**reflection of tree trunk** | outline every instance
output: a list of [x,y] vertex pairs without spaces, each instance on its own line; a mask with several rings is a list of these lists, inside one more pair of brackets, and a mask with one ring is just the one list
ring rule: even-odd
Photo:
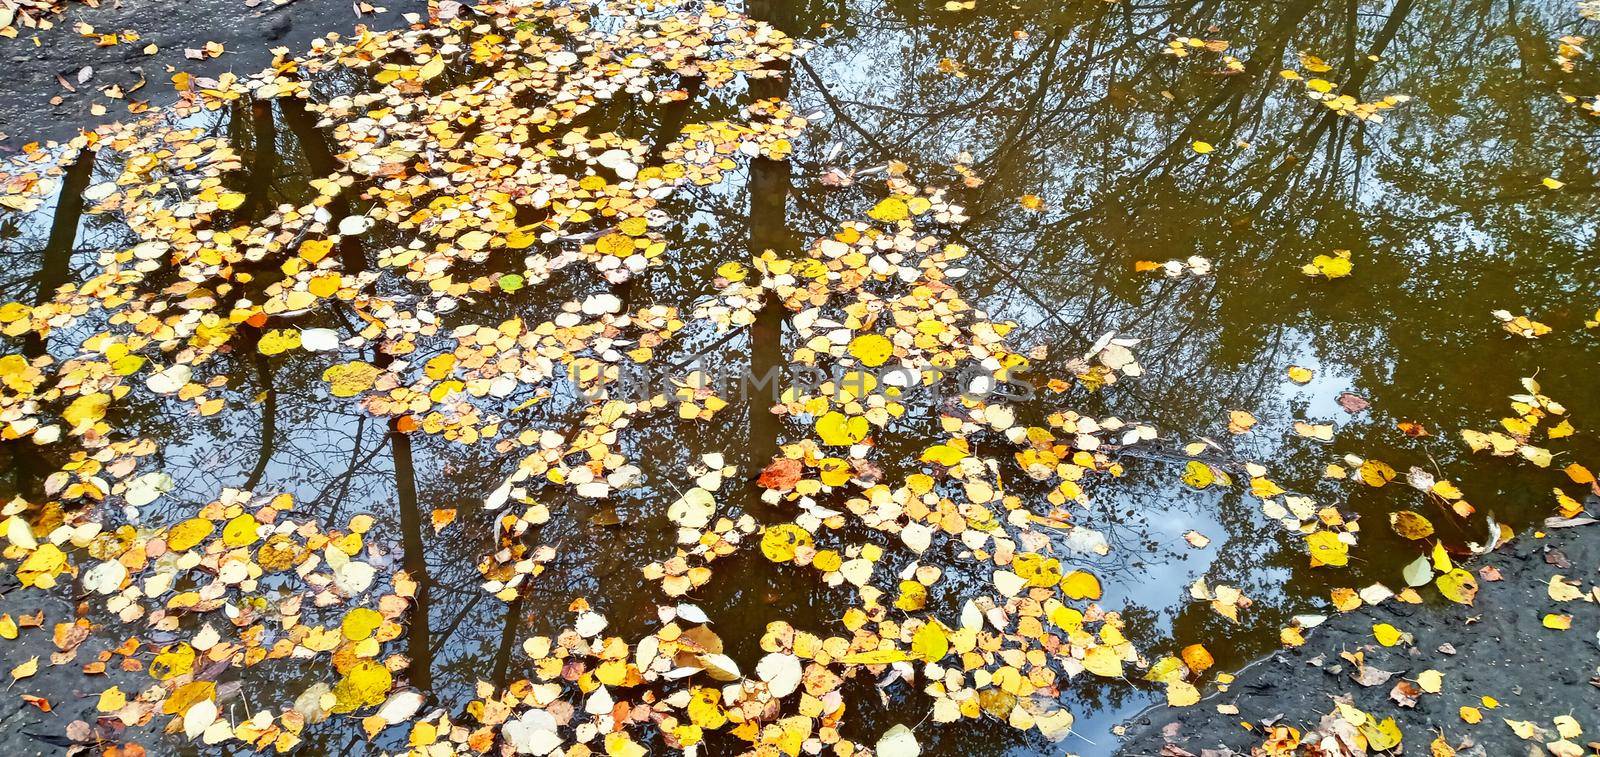
[[423,536],[423,520],[417,497],[412,449],[409,435],[392,427],[390,438],[392,450],[404,552],[403,563],[407,572],[417,584],[414,608],[409,624],[407,645],[410,661],[408,676],[411,684],[419,689],[426,690],[431,688],[432,654],[430,644],[430,585]]
[[[754,257],[770,249],[782,255],[792,254],[797,246],[787,224],[786,209],[792,182],[792,169],[789,161],[752,158],[750,169],[750,226],[749,251]],[[782,338],[783,307],[769,291],[751,327],[751,376],[758,380],[781,368],[783,359]],[[770,412],[771,398],[759,392],[752,392],[747,405],[749,432],[748,464],[751,473],[765,466],[778,451],[779,419]],[[749,15],[783,29],[793,28],[794,6],[781,0],[750,0]],[[783,62],[779,75],[750,80],[749,91],[753,100],[786,97],[789,91],[791,66]]]
[[246,491],[253,491],[260,483],[275,449],[277,396],[270,364],[268,356],[257,352],[254,357],[258,380],[264,390],[264,396],[261,420],[261,432],[260,445],[256,464],[242,487]]
[[663,157],[664,149],[679,137],[693,103],[699,96],[703,88],[703,77],[693,76],[683,81],[681,89],[685,92],[685,98],[669,103],[661,109],[660,119],[651,139],[651,151],[647,159],[647,165],[659,166],[664,163]]
[[241,211],[242,218],[258,219],[266,215],[270,207],[270,192],[275,175],[277,159],[276,140],[276,126],[273,114],[273,106],[270,100],[258,99],[251,104],[252,142],[252,165],[249,173],[250,185],[246,191],[246,200]]
[[[303,101],[290,97],[279,100],[285,122],[294,133],[313,172],[320,177],[327,177],[342,170],[342,165],[328,146],[327,138],[316,125],[314,118],[306,109]],[[338,245],[340,259],[347,273],[352,273],[365,269],[365,258],[363,246],[356,236],[342,237]],[[328,210],[336,221],[352,214],[346,190],[336,195],[329,203]]]
[[[95,152],[86,147],[66,171],[51,222],[50,233],[42,255],[34,304],[41,305],[51,300],[60,287],[69,283],[76,240],[84,204],[82,197],[92,176]],[[43,500],[43,478],[56,467],[45,455],[43,449],[27,437],[2,443],[8,449],[16,494],[33,501]],[[44,356],[48,351],[48,338],[37,332],[29,332],[24,338],[21,354],[30,359]]]
[[[83,196],[92,175],[95,155],[93,149],[85,148],[67,170],[52,219],[50,233],[43,255],[35,301],[35,305],[47,303],[59,288],[69,282],[74,248],[83,209]],[[25,340],[23,354],[30,358],[44,355],[48,346],[45,337],[37,333],[29,333]]]
[[517,597],[507,604],[503,631],[495,659],[492,679],[497,689],[503,689],[508,683],[509,665],[517,634],[520,629],[524,596],[520,589]]
[[[410,659],[407,675],[412,686],[422,690],[431,689],[433,653],[430,644],[431,580],[428,571],[423,531],[424,520],[417,497],[414,458],[409,435],[397,428],[397,419],[390,422],[389,434],[403,544],[403,563],[406,571],[417,584],[408,630],[407,653]],[[330,176],[342,170],[342,165],[330,148],[327,139],[301,101],[294,97],[279,100],[285,122],[294,133],[313,172],[321,176]],[[367,264],[361,240],[355,235],[342,237],[338,245],[340,259],[346,274],[353,275],[365,271]],[[335,196],[327,207],[335,220],[353,215],[346,191]],[[380,368],[387,367],[394,358],[380,349],[374,349],[372,363]]]

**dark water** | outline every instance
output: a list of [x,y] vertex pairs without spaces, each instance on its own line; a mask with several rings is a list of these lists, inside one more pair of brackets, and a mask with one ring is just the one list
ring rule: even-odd
[[[1273,649],[1291,615],[1327,612],[1330,587],[1401,586],[1400,569],[1424,550],[1387,529],[1389,511],[1425,512],[1453,552],[1487,536],[1486,513],[1516,529],[1553,514],[1561,465],[1600,463],[1590,426],[1600,414],[1595,331],[1583,327],[1600,306],[1600,251],[1596,250],[1595,117],[1565,96],[1594,99],[1600,80],[1583,59],[1569,73],[1555,61],[1557,38],[1594,29],[1569,2],[988,2],[954,13],[937,3],[751,2],[750,12],[815,45],[782,79],[759,83],[750,96],[788,95],[813,120],[788,167],[761,161],[747,175],[678,201],[683,224],[666,264],[641,276],[632,301],[678,304],[705,290],[717,263],[767,248],[793,250],[871,207],[872,195],[824,177],[903,161],[915,175],[942,176],[960,158],[983,183],[955,191],[971,215],[952,235],[974,250],[965,290],[997,317],[1018,321],[1017,342],[1051,348],[1036,374],[1057,374],[1107,331],[1136,338],[1145,374],[1091,394],[1076,387],[1062,403],[1155,425],[1174,448],[1203,436],[1271,468],[1273,480],[1364,518],[1349,568],[1310,568],[1302,541],[1265,518],[1251,496],[1183,486],[1181,463],[1129,458],[1125,477],[1093,488],[1084,524],[1105,532],[1112,551],[1090,565],[1148,658],[1202,641],[1225,671]],[[131,403],[116,425],[163,442],[159,463],[179,484],[163,502],[206,503],[225,485],[294,493],[299,512],[339,523],[360,511],[374,514],[391,540],[414,545],[404,563],[426,578],[426,618],[412,618],[407,650],[441,702],[465,701],[475,681],[522,678],[521,638],[567,624],[572,600],[585,597],[622,628],[649,623],[658,597],[638,568],[671,554],[673,532],[662,511],[700,453],[723,450],[751,476],[751,436],[796,432],[735,402],[715,424],[652,422],[617,445],[646,471],[644,484],[600,505],[573,496],[555,499],[539,540],[558,549],[532,596],[509,606],[482,591],[476,560],[492,544],[494,516],[481,503],[517,462],[490,449],[417,434],[401,442],[347,401],[331,397],[303,356],[222,357],[230,406],[201,420],[157,400]],[[716,578],[696,596],[741,664],[753,663],[767,621],[832,630],[851,595],[749,551],[715,564]],[[246,155],[242,185],[286,201],[308,199],[307,177],[327,173],[327,137],[282,106],[241,106],[193,118]],[[1084,676],[1063,694],[1078,720],[1076,735],[1052,747],[993,722],[919,728],[922,745],[934,754],[1109,752],[1114,725],[1160,697],[1159,690]],[[5,299],[25,300],[87,273],[94,251],[126,240],[117,218],[0,215]],[[1579,435],[1549,445],[1558,455],[1552,469],[1467,453],[1459,429],[1494,430],[1527,375],[1568,408]],[[1323,468],[1348,453],[1425,469],[1458,484],[1479,515],[1459,519],[1399,481],[1380,489],[1323,479]],[[1379,123],[1333,112],[1278,72],[1302,67],[1302,50],[1332,67],[1319,75],[1362,102],[1407,94]],[[480,323],[538,312],[607,288],[599,280],[574,277],[471,306]],[[915,695],[896,694],[885,707],[864,684],[855,693],[845,734],[869,745],[890,723],[921,721],[927,706]],[[1194,579],[1240,587],[1254,602],[1236,625],[1187,595]],[[308,730],[305,748],[317,753],[370,749],[353,721],[337,719]],[[739,367],[784,336],[760,330],[716,346],[710,359]],[[654,135],[686,117],[663,107],[607,114],[625,132]],[[332,671],[263,666],[244,673],[255,685],[292,691]],[[1301,275],[1300,265],[1338,249],[1350,250],[1354,274],[1331,282]],[[1505,334],[1490,312],[1501,308],[1550,324],[1554,332],[1532,341]],[[1135,272],[1135,262],[1206,257],[1215,271],[1205,276]],[[1170,39],[1188,36],[1229,41],[1226,53],[1162,54]],[[687,119],[714,118],[736,110],[739,98],[704,95],[690,104]],[[14,490],[42,473],[7,448],[8,484]],[[1294,420],[1336,424],[1331,444],[1294,436]],[[1228,412],[1242,408],[1261,420],[1248,436],[1227,433]],[[546,424],[576,412],[555,400],[530,411]],[[428,511],[459,507],[457,523],[434,535]],[[1351,415],[1335,402],[1346,390],[1371,401],[1371,410]],[[776,521],[747,488],[730,503]],[[1291,364],[1315,370],[1305,386],[1287,380]],[[1431,435],[1410,439],[1396,422],[1419,421]],[[1189,529],[1211,538],[1204,550],[1183,542]],[[1024,194],[1042,198],[1037,212],[1018,204]],[[70,177],[60,208],[76,201]],[[357,85],[330,79],[327,93]]]

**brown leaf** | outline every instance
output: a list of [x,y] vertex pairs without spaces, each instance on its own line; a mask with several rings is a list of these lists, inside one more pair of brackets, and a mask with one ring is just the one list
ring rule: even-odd
[[1343,409],[1352,414],[1361,412],[1370,408],[1370,402],[1364,398],[1350,392],[1343,392],[1337,397],[1337,402]]
[[1361,686],[1370,687],[1387,682],[1397,672],[1384,670],[1368,665],[1360,665],[1352,675],[1352,679]]
[[1420,687],[1410,681],[1402,679],[1396,683],[1389,693],[1389,697],[1401,707],[1414,708],[1421,692]]
[[801,461],[794,459],[785,458],[771,462],[761,473],[757,481],[758,485],[764,488],[784,492],[792,490],[801,476],[802,466]]

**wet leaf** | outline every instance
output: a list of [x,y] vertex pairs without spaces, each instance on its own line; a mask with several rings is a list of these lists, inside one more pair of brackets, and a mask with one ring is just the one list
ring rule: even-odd
[[1472,605],[1478,589],[1477,581],[1474,576],[1469,572],[1460,568],[1454,568],[1439,576],[1434,582],[1444,596],[1454,602],[1468,605]]

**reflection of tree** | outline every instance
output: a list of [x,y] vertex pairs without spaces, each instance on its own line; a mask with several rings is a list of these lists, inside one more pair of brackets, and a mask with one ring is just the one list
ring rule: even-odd
[[[49,236],[43,254],[34,304],[43,304],[49,301],[58,289],[69,282],[71,265],[84,205],[83,196],[93,173],[95,152],[85,147],[67,169],[51,220]],[[48,350],[43,336],[35,333],[28,334],[22,352],[29,357],[38,357]]]

